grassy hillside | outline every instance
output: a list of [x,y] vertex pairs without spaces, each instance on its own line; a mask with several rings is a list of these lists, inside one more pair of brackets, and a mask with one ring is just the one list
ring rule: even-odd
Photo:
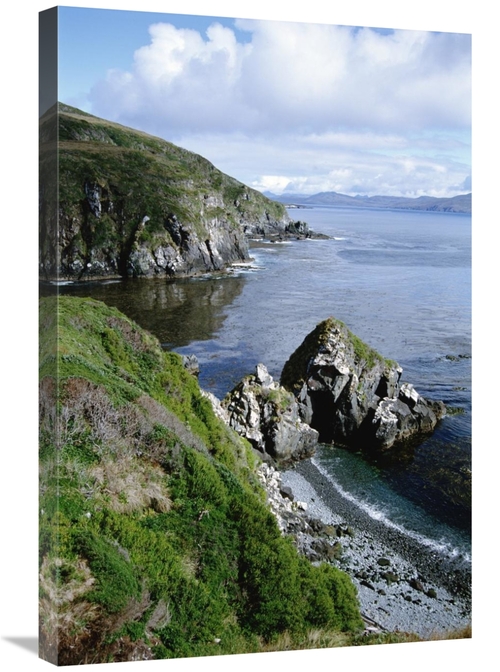
[[[237,259],[245,258],[247,251],[245,229],[277,227],[283,229],[288,220],[285,208],[218,170],[204,158],[161,139],[88,114],[60,103],[58,107],[41,120],[40,136],[41,186],[41,273],[46,277],[102,277],[112,275],[188,275],[198,271],[221,268]],[[56,128],[58,142],[58,227],[45,224],[56,219],[55,204],[46,204],[44,185],[52,180],[54,167],[49,150]]]
[[65,297],[43,299],[40,308],[40,643],[42,657],[65,664],[207,655],[352,643],[361,623],[354,587],[346,575],[327,563],[317,567],[298,555],[290,539],[281,536],[255,475],[256,460],[248,445],[221,423],[176,354],[163,352],[156,340],[119,312],[95,300]]

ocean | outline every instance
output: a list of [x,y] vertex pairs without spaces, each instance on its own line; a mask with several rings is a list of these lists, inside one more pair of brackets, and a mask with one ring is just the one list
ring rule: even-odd
[[409,453],[392,452],[385,458],[366,460],[363,453],[322,445],[313,460],[332,486],[353,506],[420,542],[434,553],[441,553],[470,563],[471,508],[470,499],[471,463],[471,216],[461,214],[408,211],[316,207],[290,210],[291,218],[305,220],[314,231],[331,236],[328,240],[312,239],[279,243],[252,242],[252,264],[237,266],[230,275],[212,275],[186,280],[128,280],[66,285],[59,292],[90,296],[115,306],[157,336],[165,348],[199,357],[201,386],[221,398],[261,361],[277,379],[285,362],[319,321],[331,316],[341,319],[352,331],[387,358],[394,359],[403,367],[402,379],[412,383],[423,396],[443,400],[450,410],[433,434]]

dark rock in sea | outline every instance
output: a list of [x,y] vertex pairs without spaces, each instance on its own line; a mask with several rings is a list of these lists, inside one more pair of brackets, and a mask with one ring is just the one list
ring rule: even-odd
[[394,361],[386,359],[350,332],[343,323],[331,317],[318,325],[306,338],[285,364],[280,381],[285,388],[294,394],[299,404],[302,419],[319,432],[319,441],[326,443],[335,442],[343,445],[385,450],[395,445],[431,432],[446,411],[444,403],[426,400],[408,383],[400,383],[402,368]]
[[254,375],[247,376],[226,396],[222,403],[228,414],[230,426],[249,441],[260,452],[280,462],[301,459],[313,455],[318,439],[318,432],[302,421],[299,414],[299,406],[293,395],[274,381],[263,364],[258,364]]
[[311,235],[308,224],[302,221],[294,221],[286,226],[286,232],[298,235],[303,237],[307,237]]

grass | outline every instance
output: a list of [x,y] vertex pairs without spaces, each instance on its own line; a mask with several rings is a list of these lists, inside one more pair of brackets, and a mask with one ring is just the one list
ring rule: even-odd
[[[187,244],[193,248],[211,238],[212,220],[217,219],[219,227],[234,232],[244,246],[242,227],[250,223],[287,220],[286,207],[264,197],[258,192],[219,171],[206,159],[161,139],[84,113],[60,103],[58,118],[58,197],[62,275],[76,274],[70,269],[75,260],[84,268],[92,260],[99,260],[118,274],[125,275],[132,273],[129,261],[135,248],[151,252],[167,246],[182,255]],[[47,224],[55,215],[53,208],[42,209],[41,236],[40,244],[49,264],[55,229]],[[100,212],[93,210],[87,197],[89,187],[99,192]],[[42,146],[41,163],[50,159]],[[47,129],[54,123],[51,116],[45,122]],[[182,232],[182,240],[177,239],[178,225]],[[145,215],[150,219],[143,224]],[[206,196],[216,197],[214,202]]]
[[201,395],[196,379],[185,371],[178,355],[163,352],[156,340],[114,309],[91,299],[63,297],[43,299],[40,306],[41,435],[40,442],[40,610],[42,655],[65,664],[126,660],[146,650],[158,658],[261,651],[287,637],[295,648],[316,645],[312,632],[357,633],[362,627],[355,590],[348,577],[330,565],[315,567],[297,553],[290,540],[282,537],[255,476],[255,460],[247,444],[216,419],[209,402]]

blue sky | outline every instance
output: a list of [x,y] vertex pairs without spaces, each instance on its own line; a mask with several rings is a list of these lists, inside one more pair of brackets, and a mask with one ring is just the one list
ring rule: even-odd
[[157,135],[205,156],[221,170],[258,189],[281,193],[333,191],[351,194],[366,194],[451,196],[471,190],[471,40],[468,34],[367,28],[310,23],[250,20],[113,10],[61,7],[59,25],[59,99],[89,112]]

